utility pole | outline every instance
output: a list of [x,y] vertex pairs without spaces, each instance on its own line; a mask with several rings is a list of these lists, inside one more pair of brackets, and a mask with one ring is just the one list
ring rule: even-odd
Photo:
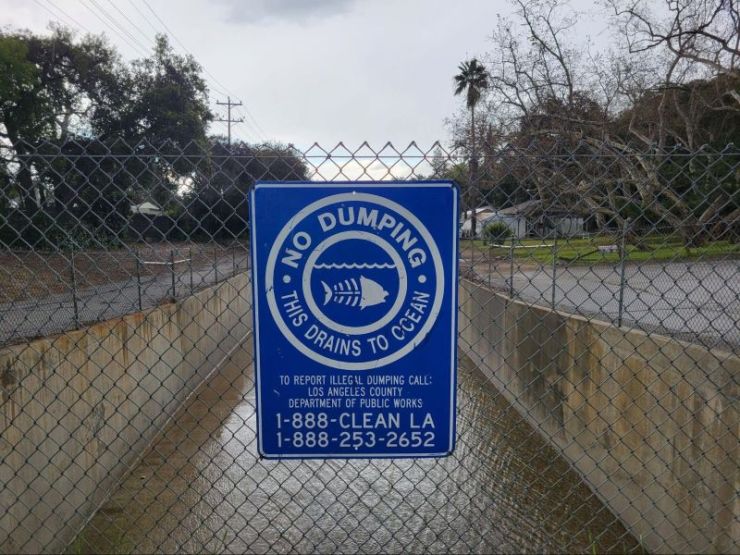
[[228,130],[228,145],[231,146],[231,127],[232,123],[240,123],[245,120],[242,118],[236,119],[232,119],[231,114],[231,110],[232,106],[242,106],[242,101],[234,102],[230,101],[230,96],[227,96],[227,102],[223,102],[217,101],[216,104],[218,105],[227,106],[227,119],[219,118],[215,119],[214,121],[226,122]]

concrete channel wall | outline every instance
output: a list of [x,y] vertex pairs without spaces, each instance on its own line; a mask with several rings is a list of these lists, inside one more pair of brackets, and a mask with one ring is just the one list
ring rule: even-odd
[[463,280],[460,287],[460,345],[496,387],[549,442],[558,448],[605,503],[652,552],[736,552],[740,543],[740,502],[736,494],[740,478],[738,467],[738,402],[737,379],[740,374],[740,360],[737,356],[668,338],[514,301],[485,287]]
[[5,483],[0,491],[0,553],[61,551],[186,399],[238,343],[245,340],[251,326],[251,293],[247,274],[240,274],[183,300],[97,324],[81,330],[0,349],[0,476]]

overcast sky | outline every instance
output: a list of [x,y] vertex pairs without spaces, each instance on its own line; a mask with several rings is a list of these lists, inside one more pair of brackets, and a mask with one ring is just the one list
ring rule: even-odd
[[[0,0],[0,23],[44,32],[52,19],[83,31],[104,32],[126,59],[140,57],[150,48],[155,31],[173,35],[172,44],[180,52],[187,50],[207,69],[212,101],[225,100],[228,93],[244,102],[246,109],[237,113],[247,121],[234,127],[234,136],[251,141],[267,138],[306,147],[315,141],[327,146],[342,141],[353,147],[367,141],[374,146],[390,141],[402,146],[413,140],[428,146],[435,140],[447,141],[448,133],[443,122],[460,106],[461,98],[452,96],[452,79],[460,60],[491,50],[490,36],[498,15],[512,12],[507,0],[72,0]],[[596,35],[604,28],[598,24],[583,27]],[[224,124],[214,124],[213,131],[226,134]],[[225,117],[225,110],[214,105],[214,111]]]

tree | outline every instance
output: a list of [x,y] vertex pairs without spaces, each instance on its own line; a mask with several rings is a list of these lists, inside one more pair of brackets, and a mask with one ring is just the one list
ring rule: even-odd
[[[688,246],[701,243],[710,237],[716,237],[721,229],[730,229],[740,223],[740,196],[736,181],[724,170],[716,171],[722,164],[718,156],[709,152],[688,156],[710,144],[717,153],[732,144],[740,144],[740,7],[736,0],[665,0],[662,17],[654,12],[655,4],[639,0],[608,0],[622,39],[624,53],[620,70],[624,75],[620,89],[631,103],[617,121],[617,132],[625,144],[620,147],[656,153],[635,166],[644,175],[640,195],[655,208],[657,215],[681,233]],[[639,64],[649,67],[649,72],[636,71]]]
[[238,141],[228,145],[224,137],[211,137],[209,151],[203,159],[203,166],[194,175],[191,189],[184,197],[182,205],[184,209],[180,225],[188,230],[191,234],[204,236],[209,239],[235,239],[245,237],[248,233],[249,210],[248,205],[248,195],[255,182],[260,179],[277,180],[307,180],[307,167],[291,147],[275,144],[251,145]]
[[[633,138],[650,147],[681,147],[694,150],[705,144],[714,143],[721,147],[737,139],[736,123],[740,115],[740,7],[735,0],[671,0],[665,2],[665,17],[657,17],[650,8],[655,6],[640,0],[609,0],[620,35],[624,53],[619,60],[619,71],[624,75],[619,92],[629,99],[626,124]],[[648,67],[650,71],[641,71],[639,66]]]
[[129,173],[138,176],[129,194],[134,202],[152,201],[167,211],[174,210],[179,202],[176,195],[181,180],[198,171],[199,161],[209,150],[207,127],[213,116],[209,109],[207,85],[201,74],[202,68],[191,55],[181,56],[174,51],[165,36],[157,35],[151,56],[133,61],[131,71],[131,94],[126,107],[117,118],[112,116],[108,126],[99,128],[100,135],[108,139],[121,136],[132,149],[133,156],[128,165]]
[[[646,227],[661,226],[679,233],[687,246],[695,245],[740,222],[740,199],[735,176],[729,175],[720,155],[700,151],[707,143],[719,151],[738,138],[739,82],[737,64],[740,59],[737,2],[722,0],[667,0],[668,16],[662,19],[652,16],[643,0],[611,0],[626,46],[624,53],[607,57],[575,46],[571,31],[579,15],[562,0],[514,0],[516,22],[501,19],[493,35],[495,48],[489,58],[489,84],[487,98],[493,125],[500,137],[484,155],[485,171],[492,181],[508,176],[548,205],[573,206],[580,204],[593,215],[601,228],[609,222],[623,227],[628,218]],[[640,242],[639,230],[633,226],[630,239]]]
[[[470,186],[474,189],[478,186],[477,177],[478,163],[476,147],[476,132],[475,109],[489,83],[489,76],[487,70],[477,59],[473,59],[462,62],[458,67],[459,73],[454,77],[455,85],[455,96],[465,93],[466,99],[466,105],[471,114],[469,154]],[[477,196],[475,191],[471,191],[471,227],[472,237],[476,236],[476,212],[475,214]]]
[[[740,60],[740,4],[735,0],[664,0],[665,17],[661,18],[651,9],[655,4],[644,0],[607,0],[619,26],[629,54],[637,54],[650,51],[663,50],[672,72],[682,73],[688,69],[690,79],[705,73],[718,74],[738,73]],[[735,103],[740,104],[740,93],[730,94]]]
[[[494,50],[488,57],[490,69],[490,101],[495,107],[498,127],[505,133],[522,135],[528,139],[567,132],[579,134],[585,125],[591,134],[606,121],[604,117],[613,101],[613,90],[599,86],[591,67],[584,63],[582,53],[569,43],[572,39],[571,32],[579,16],[562,0],[535,1],[531,0],[514,0],[516,21],[500,18],[492,36]],[[594,104],[599,106],[599,110],[593,110]]]
[[433,151],[430,163],[432,170],[432,178],[437,179],[442,179],[446,178],[449,164],[449,158],[438,144]]
[[129,140],[145,140],[152,145],[161,146],[168,143],[182,148],[193,143],[204,149],[208,142],[206,137],[207,125],[214,118],[208,107],[208,91],[206,83],[201,74],[202,68],[192,56],[181,56],[175,53],[164,35],[157,35],[153,52],[151,56],[133,62],[132,73],[133,97],[129,108],[122,116],[120,132]]
[[[37,77],[36,67],[27,60],[28,49],[26,44],[17,37],[0,35],[0,122],[5,122],[9,114],[16,110],[25,97],[27,92],[33,88]],[[5,214],[10,206],[11,198],[20,196],[16,192],[9,165],[9,160],[3,148],[3,155],[0,159],[0,214]]]
[[[539,199],[547,206],[560,207],[584,204],[602,220],[618,217],[618,210],[604,201],[599,187],[584,192],[576,186],[582,179],[593,186],[592,176],[602,177],[598,158],[588,155],[591,147],[584,143],[587,138],[598,143],[604,139],[616,94],[611,87],[603,86],[593,60],[584,60],[582,53],[571,44],[571,32],[579,15],[564,2],[553,0],[542,2],[515,0],[515,21],[500,19],[493,34],[494,50],[489,56],[490,72],[489,100],[501,138],[486,155],[487,172],[516,192],[517,200]],[[499,194],[496,203],[502,202]]]
[[[22,37],[0,35],[0,97],[3,101],[0,105],[0,117],[3,124],[7,129],[6,120],[19,116],[20,106],[29,91],[33,90],[38,78],[38,72],[36,66],[28,60],[28,46]],[[32,113],[27,113],[26,118],[31,119]]]
[[0,207],[16,223],[14,229],[43,228],[33,221],[45,222],[43,236],[77,234],[81,240],[118,236],[126,224],[130,204],[152,199],[166,210],[173,210],[179,202],[176,189],[198,169],[196,160],[208,151],[207,126],[212,117],[208,108],[207,89],[198,64],[189,56],[177,56],[163,36],[158,36],[152,55],[134,62],[130,67],[121,63],[117,53],[102,37],[86,36],[80,39],[64,28],[55,27],[47,37],[23,32],[0,32],[0,138],[3,150],[0,172],[3,201]]
[[26,32],[0,33],[0,59],[4,70],[0,86],[0,137],[9,142],[19,161],[17,176],[17,187],[21,205],[29,214],[36,211],[45,203],[46,191],[33,182],[34,170],[28,161],[36,143],[41,140],[64,141],[77,132],[87,130],[98,112],[120,104],[121,97],[120,66],[117,54],[101,37],[87,36],[77,42],[71,31],[56,26],[50,36],[38,36]]

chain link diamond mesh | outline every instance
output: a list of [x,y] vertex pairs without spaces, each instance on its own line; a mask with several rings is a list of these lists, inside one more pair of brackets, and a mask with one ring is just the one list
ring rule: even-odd
[[[644,152],[554,141],[490,149],[472,165],[465,149],[359,145],[230,148],[81,141],[0,146],[0,419],[0,552],[446,552],[737,552],[740,548],[737,387],[740,364],[740,150]],[[432,460],[261,460],[256,450],[247,192],[259,179],[332,181],[454,179],[461,187],[458,440],[453,456]]]

